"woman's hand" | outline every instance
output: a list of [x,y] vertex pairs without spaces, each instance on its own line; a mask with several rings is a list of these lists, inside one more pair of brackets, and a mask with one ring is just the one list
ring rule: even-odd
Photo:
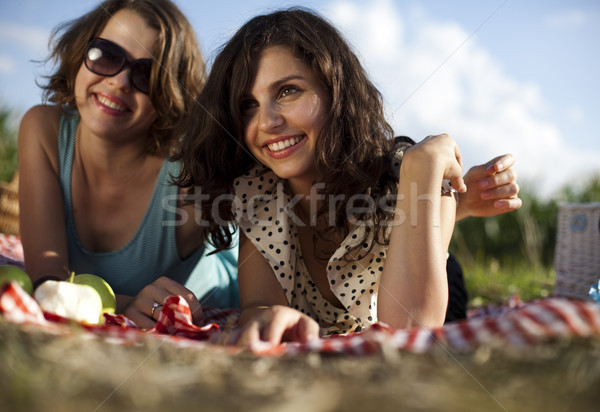
[[238,345],[250,347],[261,342],[265,342],[275,345],[285,341],[300,342],[306,342],[319,338],[319,327],[316,321],[299,311],[286,306],[277,305],[272,307],[249,309],[258,312],[253,316],[243,325],[237,340]]
[[460,195],[457,212],[457,221],[469,216],[482,217],[489,217],[517,210],[522,206],[522,200],[518,197],[519,189],[517,182],[517,174],[513,167],[515,160],[513,156],[508,154],[497,157],[482,165],[472,167],[464,176],[464,180],[468,188],[467,192]]
[[203,312],[201,306],[193,292],[171,279],[166,277],[161,277],[144,288],[129,304],[124,311],[124,315],[136,323],[140,328],[147,329],[154,327],[158,318],[162,305],[166,298],[174,295],[183,297],[187,302],[190,307],[193,320],[195,324],[199,324],[203,318]]
[[[432,183],[441,190],[441,180],[446,179],[450,181],[454,189],[461,193],[467,190],[462,174],[462,159],[460,151],[455,141],[448,134],[441,134],[439,135],[431,135],[427,137],[407,150],[404,156],[402,168],[406,169],[410,167],[411,171],[407,174],[412,176],[411,181],[421,180],[422,177],[429,177],[435,180],[438,175],[442,178]],[[405,166],[405,163],[410,163],[410,165]]]

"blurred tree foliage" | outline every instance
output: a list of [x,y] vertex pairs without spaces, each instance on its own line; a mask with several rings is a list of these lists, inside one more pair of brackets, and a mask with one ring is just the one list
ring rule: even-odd
[[600,202],[600,173],[586,181],[584,181],[582,187],[576,187],[568,186],[561,191],[560,198],[567,202],[574,203],[581,203]]
[[11,111],[0,106],[0,181],[6,182],[11,180],[17,168],[17,131],[15,127],[11,125],[11,122],[14,118],[15,114]]

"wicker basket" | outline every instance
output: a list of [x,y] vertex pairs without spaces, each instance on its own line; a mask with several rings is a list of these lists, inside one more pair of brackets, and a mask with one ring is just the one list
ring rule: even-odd
[[0,233],[10,234],[15,235],[19,235],[19,216],[18,193],[18,173],[16,173],[10,183],[6,183],[0,182]]
[[554,292],[556,295],[586,299],[590,299],[589,292],[591,286],[597,284],[600,278],[600,203],[588,203],[586,204],[563,204],[559,206],[558,225],[555,259],[556,280]]

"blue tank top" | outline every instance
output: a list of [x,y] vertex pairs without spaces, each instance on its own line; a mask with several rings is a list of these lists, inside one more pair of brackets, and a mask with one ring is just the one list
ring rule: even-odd
[[72,210],[71,189],[71,180],[77,128],[79,116],[69,117],[61,115],[58,143],[60,181],[63,197],[70,270],[80,273],[92,273],[104,278],[112,287],[116,293],[131,296],[137,295],[141,289],[161,276],[166,276],[184,285],[194,292],[203,305],[217,307],[239,307],[237,284],[237,256],[233,249],[206,256],[213,250],[202,248],[185,259],[180,258],[176,242],[175,232],[178,216],[176,207],[178,187],[172,183],[172,176],[177,176],[180,170],[180,163],[165,160],[161,168],[154,190],[153,195],[142,222],[132,239],[123,248],[109,252],[92,252],[85,249],[81,243],[75,227]]

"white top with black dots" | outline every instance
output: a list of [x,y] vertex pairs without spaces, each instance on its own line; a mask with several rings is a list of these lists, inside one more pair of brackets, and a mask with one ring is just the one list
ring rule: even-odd
[[345,254],[363,239],[364,226],[356,226],[330,258],[327,269],[327,276],[331,290],[343,305],[343,309],[335,307],[324,298],[312,280],[303,260],[296,225],[302,223],[293,212],[294,198],[284,191],[283,181],[271,171],[262,166],[258,166],[236,180],[234,184],[237,204],[234,208],[240,229],[264,256],[272,268],[284,291],[290,307],[295,308],[315,319],[320,326],[322,334],[345,333],[363,330],[377,321],[377,298],[379,283],[386,257],[387,246],[376,242],[369,252],[366,244],[353,253],[359,258],[355,260],[344,258]]

